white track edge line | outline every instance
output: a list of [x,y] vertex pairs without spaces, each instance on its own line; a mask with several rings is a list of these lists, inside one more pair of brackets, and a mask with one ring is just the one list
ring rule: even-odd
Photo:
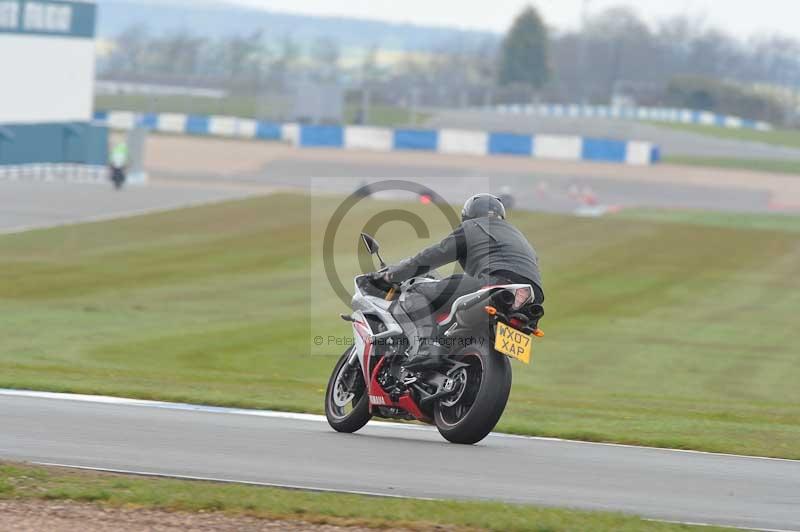
[[[131,475],[145,477],[210,482],[285,489],[323,493],[334,493],[396,499],[438,502],[448,500],[440,498],[421,497],[382,493],[366,491],[302,486],[286,484],[216,478],[174,474],[149,472],[100,467],[84,466],[67,464],[43,462],[29,462],[33,465],[110,473]],[[728,528],[738,530],[753,530],[761,532],[800,532],[795,530],[754,528],[706,523],[689,522],[648,518],[625,512],[628,515],[638,517],[644,521],[686,525],[691,526]],[[577,511],[596,512],[609,512],[613,510],[583,510],[578,507]],[[538,506],[535,504],[521,504],[525,506]],[[558,508],[553,506],[545,506],[552,508]],[[488,500],[483,502],[493,502]]]
[[[241,415],[270,418],[292,419],[302,421],[327,422],[326,416],[313,414],[212,406],[106,396],[33,391],[29,390],[0,389],[0,396],[21,397],[40,399],[59,400],[125,406],[129,406],[232,415]],[[594,442],[547,437],[522,435],[492,432],[490,436],[503,438],[566,443],[575,444],[626,448],[703,455],[743,459],[787,462],[798,464],[800,460],[702,451],[644,446],[603,442]],[[370,421],[369,426],[406,430],[432,431],[436,429],[427,426],[381,421]]]

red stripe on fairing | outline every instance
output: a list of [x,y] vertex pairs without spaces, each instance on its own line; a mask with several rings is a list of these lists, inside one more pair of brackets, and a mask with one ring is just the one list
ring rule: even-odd
[[371,413],[373,408],[372,395],[383,399],[384,406],[402,409],[410,414],[418,420],[425,422],[430,422],[430,419],[421,411],[409,392],[402,394],[396,403],[392,401],[391,397],[385,392],[377,380],[377,376],[385,361],[385,357],[382,357],[378,362],[372,372],[369,371],[369,364],[373,346],[369,328],[367,324],[360,321],[353,323],[354,328],[364,342],[364,350],[362,360],[362,370],[365,380],[367,390],[369,410]]
[[358,321],[359,322],[354,322],[354,327],[364,343],[364,350],[360,361],[362,365],[362,374],[369,394],[370,381],[369,378],[369,362],[373,345],[369,329],[366,323]]
[[420,421],[429,422],[430,420],[419,408],[415,401],[412,398],[410,392],[406,392],[400,396],[397,402],[393,402],[390,396],[383,389],[377,379],[377,377],[386,359],[384,356],[378,362],[371,375],[368,397],[369,401],[370,413],[372,410],[372,398],[373,396],[382,398],[383,406],[397,408],[404,410]]
[[369,393],[369,387],[370,383],[368,379],[367,375],[369,375],[369,363],[371,356],[372,346],[371,341],[366,342],[362,362],[362,371],[368,391]]
[[381,357],[370,376],[367,389],[368,390],[369,406],[369,410],[371,414],[373,405],[372,398],[373,394],[378,395],[379,393],[381,397],[384,397],[384,404],[391,404],[391,400],[386,401],[386,396],[377,380],[377,376],[385,361],[385,357]]

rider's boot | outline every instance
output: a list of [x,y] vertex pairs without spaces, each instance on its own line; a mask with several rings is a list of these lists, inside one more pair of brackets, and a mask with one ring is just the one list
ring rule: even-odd
[[429,318],[425,318],[419,322],[415,323],[416,329],[416,338],[411,340],[417,343],[416,349],[410,349],[408,358],[402,366],[406,369],[420,369],[437,366],[440,362],[441,358],[448,353],[447,349],[438,342],[438,338],[434,337],[436,327]]
[[429,300],[420,293],[408,292],[402,305],[403,312],[395,314],[409,342],[407,353],[407,359],[402,366],[407,369],[420,369],[438,364],[440,357],[446,354],[446,350],[439,344],[434,336],[437,326],[433,320]]

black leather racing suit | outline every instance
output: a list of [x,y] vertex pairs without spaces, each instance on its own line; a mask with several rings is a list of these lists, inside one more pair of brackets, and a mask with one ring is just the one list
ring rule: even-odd
[[[457,274],[434,283],[420,283],[413,286],[406,294],[402,306],[413,323],[401,323],[412,344],[411,352],[412,356],[416,354],[414,335],[419,339],[430,338],[435,330],[435,316],[448,311],[453,302],[462,295],[476,291],[485,286],[496,284],[531,284],[534,289],[535,302],[541,305],[544,301],[541,276],[536,253],[524,235],[512,225],[503,219],[491,217],[467,220],[440,242],[389,268],[388,275],[391,282],[401,282],[458,260],[465,274]],[[415,325],[416,331],[411,330]]]

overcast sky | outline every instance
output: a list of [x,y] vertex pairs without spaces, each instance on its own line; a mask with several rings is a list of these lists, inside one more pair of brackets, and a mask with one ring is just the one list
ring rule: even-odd
[[[230,0],[239,3],[263,7],[272,10],[299,13],[346,16],[430,25],[442,25],[464,28],[503,31],[510,23],[513,17],[529,1],[523,0]],[[800,38],[800,0],[586,0],[591,12],[610,6],[624,4],[635,7],[646,20],[653,20],[676,13],[688,13],[705,19],[708,23],[740,36],[746,36],[760,32],[780,33]],[[580,19],[582,0],[537,0],[532,3],[540,8],[549,24],[561,28],[576,27]]]

